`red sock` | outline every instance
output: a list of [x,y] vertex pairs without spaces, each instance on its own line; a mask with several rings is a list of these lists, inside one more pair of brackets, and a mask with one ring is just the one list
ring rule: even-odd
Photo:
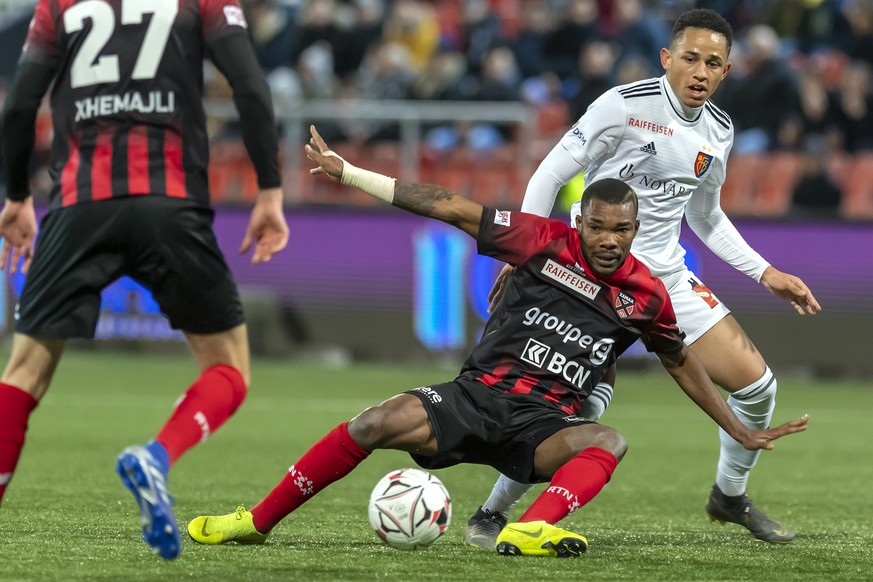
[[32,395],[12,385],[0,383],[0,502],[11,479],[18,461],[25,439],[29,416],[38,403]]
[[205,439],[227,421],[239,407],[245,398],[247,390],[243,377],[237,369],[226,365],[215,365],[204,371],[201,375],[190,387],[177,404],[170,418],[158,434],[155,440],[166,448],[171,465],[185,452]]
[[309,449],[295,464],[290,467],[289,471],[276,487],[251,510],[255,527],[260,533],[267,533],[280,521],[310,498],[332,483],[344,477],[369,456],[370,452],[363,449],[353,440],[348,431],[348,421],[337,426]]
[[520,522],[543,520],[550,524],[554,524],[593,499],[610,479],[618,463],[616,457],[604,449],[591,447],[582,451],[557,470],[549,485],[518,520]]

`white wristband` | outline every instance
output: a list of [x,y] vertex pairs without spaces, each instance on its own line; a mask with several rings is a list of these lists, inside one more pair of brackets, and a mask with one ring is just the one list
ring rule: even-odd
[[390,204],[394,201],[395,179],[384,175],[357,167],[343,159],[343,172],[341,178],[341,184],[351,186],[357,188]]

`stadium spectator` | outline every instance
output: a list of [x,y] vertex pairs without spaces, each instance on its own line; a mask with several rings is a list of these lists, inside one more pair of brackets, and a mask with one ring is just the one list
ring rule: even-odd
[[383,33],[383,40],[385,44],[394,44],[403,46],[409,54],[409,66],[414,72],[422,71],[438,48],[440,36],[439,25],[433,7],[419,0],[395,0],[390,15],[384,26]]
[[497,540],[496,551],[504,555],[575,557],[587,550],[587,538],[554,525],[595,497],[610,479],[628,444],[618,432],[578,416],[582,403],[623,352],[639,338],[657,355],[683,391],[704,411],[750,451],[772,448],[771,440],[806,429],[806,416],[772,429],[753,430],[745,427],[726,405],[695,354],[684,346],[664,285],[628,252],[639,227],[636,195],[630,186],[613,178],[591,183],[586,191],[576,227],[533,215],[489,209],[437,185],[394,182],[391,178],[352,166],[330,150],[313,127],[312,139],[305,152],[317,165],[313,172],[356,187],[399,208],[445,222],[476,238],[480,253],[511,262],[519,268],[504,301],[491,318],[457,378],[450,382],[420,387],[398,395],[337,426],[294,463],[279,484],[249,512],[242,507],[230,515],[197,517],[188,524],[189,535],[200,544],[261,543],[281,520],[333,482],[345,477],[376,449],[406,450],[422,468],[436,469],[464,463],[488,464],[524,482],[551,482],[518,521],[505,527]]
[[555,26],[555,18],[547,0],[531,0],[523,4],[521,12],[521,19],[518,33],[511,43],[521,75],[525,79],[538,76],[549,70],[548,60],[544,52],[546,42]]
[[244,0],[241,4],[245,12],[258,62],[266,74],[278,68],[290,66],[292,53],[295,49],[295,36],[294,13],[290,8],[276,0]]
[[341,53],[337,55],[336,74],[340,79],[345,80],[354,76],[371,48],[380,44],[383,37],[383,24],[385,12],[384,0],[354,0],[354,15],[353,24],[346,30],[342,31],[342,48]]
[[814,58],[809,60],[798,76],[798,95],[797,110],[786,121],[780,129],[779,143],[785,148],[802,152],[806,143],[813,141],[821,145],[829,144],[828,153],[841,146],[836,124],[837,118],[832,96],[826,88],[821,62]]
[[[174,559],[180,551],[179,533],[166,484],[168,471],[181,455],[220,427],[244,400],[250,379],[247,331],[237,288],[213,234],[207,175],[208,148],[203,108],[203,56],[207,53],[230,81],[242,124],[243,136],[258,175],[259,192],[240,251],[254,249],[252,263],[264,263],[287,244],[288,228],[283,217],[276,128],[268,90],[247,33],[243,12],[235,0],[182,3],[164,3],[160,12],[152,4],[39,1],[5,106],[2,139],[8,193],[0,215],[0,266],[27,273],[18,308],[12,350],[0,383],[0,496],[5,491],[20,455],[31,414],[47,390],[68,338],[93,338],[100,308],[100,291],[125,274],[149,288],[171,326],[184,332],[200,366],[200,375],[178,401],[168,421],[147,445],[127,447],[118,457],[117,472],[138,503],[143,539],[163,558]],[[50,206],[39,236],[26,173],[34,142],[34,125],[41,98],[54,81],[51,99],[54,130]],[[102,41],[100,58],[94,62],[83,47]]]
[[764,25],[756,25],[749,29],[745,38],[745,53],[742,57],[742,66],[736,78],[726,83],[719,95],[719,105],[731,115],[736,129],[736,143],[733,150],[737,153],[759,153],[777,149],[779,145],[778,137],[784,123],[797,108],[797,86],[795,74],[788,66],[780,53],[779,40],[772,28]]
[[[405,45],[394,42],[385,42],[374,48],[366,57],[354,81],[355,85],[348,90],[357,98],[367,100],[398,100],[408,98],[415,79],[415,73],[410,52]],[[357,142],[396,140],[399,135],[399,129],[396,123],[375,121],[353,120],[345,120],[339,123],[348,138]]]
[[[622,179],[639,191],[641,230],[633,245],[635,256],[664,281],[690,351],[696,354],[712,381],[730,393],[727,404],[749,429],[768,427],[775,406],[776,380],[765,361],[726,307],[685,263],[679,237],[683,216],[700,239],[725,262],[763,284],[770,292],[789,301],[799,314],[815,314],[821,308],[802,280],[777,270],[747,244],[718,205],[733,134],[729,116],[707,101],[730,69],[731,26],[714,12],[698,9],[684,13],[675,23],[669,48],[660,50],[664,76],[614,88],[599,98],[562,138],[536,170],[527,187],[522,210],[548,217],[559,188],[583,171],[586,182],[610,178]],[[712,520],[742,524],[762,541],[791,542],[796,533],[762,513],[746,495],[747,480],[759,454],[747,450],[722,430],[720,456],[716,478],[705,510]],[[501,476],[488,500],[468,522],[466,542],[491,548],[510,508],[529,487]],[[492,309],[498,303],[513,267],[505,266],[492,291]],[[579,215],[577,205],[571,215]]]
[[803,167],[797,184],[792,193],[792,204],[789,215],[796,218],[833,219],[838,218],[842,194],[840,187],[831,178],[828,171],[828,163],[834,153],[822,137],[808,137],[804,143],[803,154]]
[[855,61],[844,70],[841,82],[840,90],[836,98],[835,114],[836,122],[843,140],[843,148],[848,152],[854,154],[864,151],[873,150],[873,73],[870,65],[863,61]]
[[839,48],[852,60],[860,60],[865,62],[873,68],[873,0],[847,0],[842,7],[848,27],[846,34],[839,35],[835,40]]
[[480,74],[486,66],[486,60],[491,52],[500,45],[504,44],[502,36],[502,24],[498,16],[490,10],[488,0],[464,0],[463,9],[462,38],[462,48],[468,63],[468,69],[475,74]]
[[611,31],[610,39],[620,45],[622,58],[641,58],[648,64],[649,70],[647,76],[653,75],[660,70],[660,64],[657,56],[660,48],[669,43],[670,30],[662,20],[653,16],[643,5],[642,0],[617,0],[612,5],[612,19],[615,29]]
[[598,24],[599,12],[597,0],[569,0],[565,13],[556,17],[559,24],[552,32],[546,42],[543,50],[548,60],[549,71],[553,72],[562,78],[566,78],[576,69],[581,48],[586,43],[603,37]]
[[303,51],[310,46],[319,42],[332,46],[332,51],[335,55],[343,52],[343,44],[342,31],[336,22],[339,12],[339,5],[337,0],[307,0],[295,14],[295,26],[294,31],[296,43],[289,57],[290,63],[295,66]]
[[570,114],[574,120],[579,118],[596,99],[607,90],[615,85],[614,71],[616,70],[617,52],[615,47],[612,43],[597,40],[584,44],[580,52],[578,68],[575,74],[565,81],[566,92],[569,96]]

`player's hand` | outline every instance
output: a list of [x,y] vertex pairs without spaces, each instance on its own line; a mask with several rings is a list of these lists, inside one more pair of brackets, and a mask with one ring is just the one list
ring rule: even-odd
[[343,170],[344,160],[330,149],[317,131],[314,125],[310,125],[311,138],[309,144],[304,146],[305,152],[308,158],[320,166],[310,169],[310,174],[315,175],[322,174],[326,175],[336,182],[340,182]]
[[516,268],[511,265],[507,264],[501,270],[496,279],[488,296],[489,306],[487,312],[492,313],[502,298],[508,285],[510,279]]
[[14,274],[18,271],[19,262],[24,259],[21,271],[25,275],[28,271],[33,257],[33,244],[38,231],[32,197],[29,197],[23,201],[12,201],[7,199],[0,214],[0,236],[3,240],[0,250],[0,269],[4,269],[9,261],[9,271]]
[[771,266],[764,271],[760,281],[771,293],[788,301],[800,315],[808,314],[813,315],[821,311],[821,307],[807,286],[800,278],[780,271]]
[[771,442],[786,435],[805,431],[807,427],[809,416],[805,414],[803,417],[784,423],[778,427],[760,430],[751,430],[747,439],[740,443],[745,448],[749,450],[760,450],[758,449],[771,450],[775,447]]
[[283,193],[281,188],[263,189],[258,194],[257,201],[252,211],[249,223],[239,251],[241,255],[248,252],[254,242],[254,250],[251,261],[253,265],[269,261],[273,255],[286,247],[289,236],[289,229],[283,213]]

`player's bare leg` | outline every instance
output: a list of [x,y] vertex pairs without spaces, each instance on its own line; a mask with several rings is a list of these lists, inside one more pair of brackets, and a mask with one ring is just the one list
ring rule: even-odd
[[[729,315],[720,321],[690,346],[700,358],[713,381],[730,393],[728,404],[740,420],[749,428],[760,429],[769,427],[775,404],[777,382],[758,351],[733,316]],[[737,523],[747,528],[757,539],[777,543],[787,543],[794,539],[795,533],[781,524],[769,518],[754,506],[746,494],[749,473],[757,462],[760,452],[747,450],[720,429],[721,446],[716,480],[705,509],[712,521]]]
[[28,425],[29,417],[48,388],[64,349],[65,342],[61,340],[41,340],[17,333],[13,337],[12,353],[0,380],[0,501],[2,501],[6,488],[10,482],[22,450]]
[[246,325],[240,325],[226,331],[212,334],[185,333],[202,373],[178,402],[171,416],[154,440],[143,446],[136,445],[126,448],[118,457],[117,470],[124,486],[130,490],[137,502],[144,540],[157,554],[166,559],[175,559],[181,550],[179,530],[172,507],[174,502],[168,491],[167,480],[169,469],[182,454],[205,439],[231,417],[245,399],[249,378],[249,357]]

